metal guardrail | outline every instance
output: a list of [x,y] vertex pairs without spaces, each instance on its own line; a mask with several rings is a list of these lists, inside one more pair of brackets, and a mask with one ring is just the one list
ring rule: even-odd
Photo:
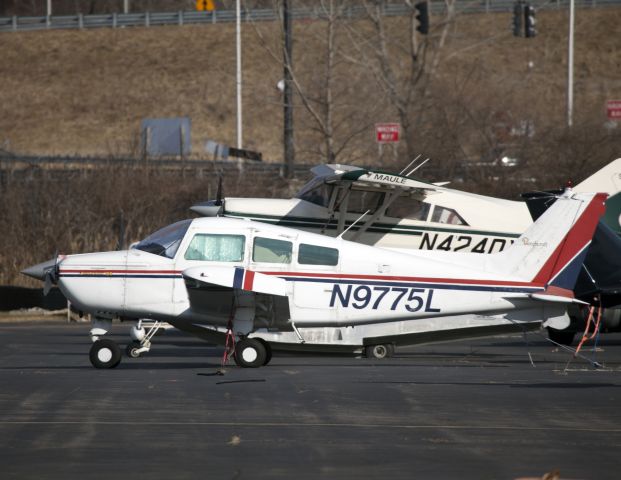
[[[228,23],[235,22],[236,14],[233,9],[209,12],[187,11],[96,14],[89,15],[31,16],[0,17],[0,31],[28,31],[56,29],[115,28],[137,26],[147,27],[165,25],[179,25]],[[457,13],[488,13],[513,11],[514,0],[476,0],[457,2],[456,7]],[[242,11],[242,22],[276,21],[279,17],[278,12],[272,9],[254,9]],[[531,0],[530,3],[538,9],[563,9],[568,7],[570,0]],[[621,0],[574,0],[577,8],[589,8],[621,5]],[[293,10],[292,15],[294,19],[320,19],[324,16],[319,8],[302,8]],[[384,15],[389,16],[405,15],[410,12],[409,6],[402,4],[385,4],[383,11]],[[366,11],[365,6],[354,6],[347,9],[344,15],[350,18],[362,17]],[[432,14],[442,14],[446,7],[444,1],[430,1],[430,10]]]
[[[181,170],[203,169],[208,171],[223,172],[242,171],[246,173],[271,173],[278,176],[284,176],[286,165],[282,163],[262,162],[243,160],[229,160],[186,159],[159,157],[138,158],[128,157],[96,157],[74,156],[48,156],[14,155],[0,155],[0,174],[15,171],[21,171],[28,168],[42,168],[56,166],[56,170],[50,170],[51,172],[58,171],[89,168],[95,167],[110,168],[118,167],[157,168]],[[296,164],[294,170],[296,175],[308,173],[314,165],[306,164]],[[59,170],[58,166],[63,166]]]

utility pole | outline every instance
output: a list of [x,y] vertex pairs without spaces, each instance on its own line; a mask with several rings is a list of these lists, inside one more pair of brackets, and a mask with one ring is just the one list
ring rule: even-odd
[[284,90],[283,94],[284,106],[284,142],[285,176],[289,178],[293,177],[294,171],[294,154],[293,131],[292,81],[292,75],[291,71],[292,59],[292,42],[291,15],[289,5],[289,0],[283,0],[284,46],[283,52],[284,58]]
[[49,18],[52,14],[52,0],[47,0],[47,15]]
[[569,128],[573,125],[573,74],[574,52],[574,23],[575,15],[574,0],[570,0],[569,30],[568,41],[568,75],[567,98],[567,124]]
[[241,15],[240,0],[236,0],[236,68],[237,104],[237,148],[242,150],[242,87],[241,44]]
[[123,13],[125,13],[125,14],[129,13],[129,0],[124,0],[123,5]]

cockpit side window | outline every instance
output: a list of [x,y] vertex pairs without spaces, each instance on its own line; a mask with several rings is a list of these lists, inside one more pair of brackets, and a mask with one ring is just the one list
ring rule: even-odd
[[253,261],[257,262],[274,263],[287,264],[291,263],[292,251],[292,242],[283,240],[260,237],[255,237],[253,248]]
[[347,211],[351,213],[364,213],[368,210],[370,214],[374,213],[381,204],[384,194],[381,192],[362,190],[352,190],[349,195]]
[[443,207],[436,205],[433,212],[431,221],[439,223],[455,225],[469,225],[465,221],[454,209],[448,208]]
[[223,262],[243,262],[244,254],[245,236],[241,235],[217,234],[196,234],[192,239],[185,253],[184,259],[189,260]]
[[189,219],[175,223],[161,229],[150,235],[133,247],[133,248],[157,255],[169,258],[174,258],[181,242],[193,220]]

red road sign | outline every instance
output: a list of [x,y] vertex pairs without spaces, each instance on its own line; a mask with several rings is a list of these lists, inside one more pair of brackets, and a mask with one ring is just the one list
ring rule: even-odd
[[621,100],[608,100],[607,103],[607,115],[609,120],[617,121],[621,121]]
[[376,139],[377,143],[398,143],[400,134],[400,123],[380,123],[375,125]]

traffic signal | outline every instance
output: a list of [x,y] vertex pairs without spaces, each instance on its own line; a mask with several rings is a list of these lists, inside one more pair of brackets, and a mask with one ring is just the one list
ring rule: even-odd
[[521,37],[522,27],[523,9],[523,5],[519,2],[514,5],[513,26],[513,35],[517,37]]
[[416,18],[419,24],[416,29],[418,31],[422,34],[425,35],[429,33],[429,19],[428,4],[426,1],[422,1],[414,5],[417,12]]
[[525,31],[525,36],[528,38],[535,37],[537,33],[535,27],[536,23],[535,12],[535,8],[527,3],[524,9]]

